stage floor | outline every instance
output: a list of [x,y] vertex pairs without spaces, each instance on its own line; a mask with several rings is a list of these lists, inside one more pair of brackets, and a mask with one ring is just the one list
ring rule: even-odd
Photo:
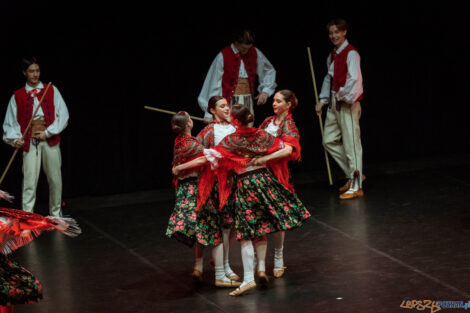
[[[84,233],[76,239],[67,238],[58,233],[44,234],[34,242],[16,252],[12,258],[28,269],[43,283],[44,299],[39,303],[14,307],[17,313],[88,313],[221,312],[407,312],[417,311],[400,307],[404,300],[470,301],[470,206],[470,155],[414,160],[368,166],[364,184],[365,196],[360,199],[342,201],[338,199],[336,190],[342,181],[338,181],[333,189],[325,181],[325,173],[299,173],[294,179],[298,193],[312,214],[310,221],[301,229],[287,233],[284,251],[287,269],[284,277],[279,279],[272,277],[273,248],[268,246],[267,271],[271,281],[267,289],[258,288],[240,297],[229,297],[230,290],[213,287],[214,270],[209,263],[210,251],[205,254],[204,283],[196,287],[191,280],[194,250],[164,236],[168,217],[172,209],[173,191],[169,189],[95,198],[70,199],[67,212],[78,220]],[[232,246],[231,260],[232,268],[241,275],[240,245],[236,242]]]

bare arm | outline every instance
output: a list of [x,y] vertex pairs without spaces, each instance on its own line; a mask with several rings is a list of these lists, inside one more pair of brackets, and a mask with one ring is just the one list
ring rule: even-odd
[[182,164],[173,167],[172,172],[174,175],[178,175],[181,171],[197,167],[204,165],[207,161],[207,160],[205,156],[202,156]]
[[293,150],[292,146],[286,144],[284,148],[277,151],[268,155],[261,157],[254,158],[246,165],[250,166],[256,165],[262,165],[272,160],[277,159],[283,158],[287,157],[291,155]]

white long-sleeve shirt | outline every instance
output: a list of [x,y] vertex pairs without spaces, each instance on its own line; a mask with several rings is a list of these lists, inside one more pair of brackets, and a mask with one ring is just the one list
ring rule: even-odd
[[[10,100],[3,125],[3,141],[10,145],[14,146],[15,140],[22,138],[21,128],[18,122],[17,115],[17,106],[14,94]],[[54,91],[54,102],[55,120],[45,131],[46,137],[49,138],[60,133],[64,130],[68,123],[69,115],[66,105],[58,89],[54,86],[52,86]],[[32,87],[26,84],[26,92],[36,89],[38,92],[45,87],[41,81],[35,88]],[[44,113],[41,107],[40,107],[34,119],[39,119],[44,118]],[[33,113],[39,104],[39,100],[37,96],[34,96]]]
[[[330,95],[335,97],[337,101],[343,101],[347,103],[354,103],[363,92],[363,87],[362,76],[360,66],[360,57],[356,50],[352,50],[348,53],[347,60],[347,66],[348,70],[345,85],[338,90],[338,92],[334,92],[331,88],[332,79],[334,74],[334,61],[331,63],[331,53],[327,59],[327,64],[328,72],[323,81],[321,92],[319,97],[321,102],[327,104],[329,103]],[[346,39],[343,44],[336,50],[337,55],[349,44]]]
[[[205,113],[204,117],[210,117],[212,116],[207,110],[209,99],[213,96],[222,96],[222,77],[224,73],[224,61],[222,51],[218,54],[212,63],[207,74],[201,91],[198,97],[198,102],[200,107]],[[271,96],[274,92],[277,85],[275,81],[276,77],[276,72],[273,66],[259,49],[255,48],[257,53],[257,66],[256,73],[258,76],[259,83],[258,90],[259,93],[264,92]],[[248,78],[248,75],[242,59],[240,66],[239,73],[239,78]],[[239,52],[232,43],[231,47],[235,54],[239,53]]]

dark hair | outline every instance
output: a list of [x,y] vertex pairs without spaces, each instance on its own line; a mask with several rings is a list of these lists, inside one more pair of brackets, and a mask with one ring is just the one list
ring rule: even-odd
[[235,42],[243,44],[254,44],[255,39],[253,34],[250,30],[246,29],[241,29],[237,30],[233,33],[232,38],[233,42]]
[[283,97],[283,99],[287,102],[291,102],[291,106],[289,110],[289,112],[292,112],[298,105],[298,100],[294,92],[288,89],[285,89],[278,91]]
[[40,65],[36,57],[30,57],[26,58],[23,58],[21,62],[21,64],[23,72],[27,72],[25,71],[33,64],[37,64],[38,66]]
[[212,96],[209,100],[208,105],[207,112],[213,115],[210,110],[213,109],[215,110],[216,108],[216,103],[221,100],[226,98],[220,96]]
[[254,117],[252,113],[250,112],[249,108],[244,105],[240,104],[235,104],[233,105],[232,106],[232,116],[237,120],[243,125],[245,126],[254,121]]
[[348,29],[349,25],[347,21],[343,19],[339,18],[335,18],[337,19],[332,19],[326,26],[327,32],[329,32],[329,29],[330,27],[335,25],[338,29],[338,30],[343,31]]
[[184,111],[180,111],[173,115],[173,116],[171,120],[171,125],[172,131],[178,134],[182,133],[184,132],[189,121],[189,115]]

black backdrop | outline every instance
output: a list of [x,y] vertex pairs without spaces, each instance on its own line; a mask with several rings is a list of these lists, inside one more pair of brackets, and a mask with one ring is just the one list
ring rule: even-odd
[[[311,46],[319,89],[326,70],[326,57],[331,48],[324,26],[333,17],[341,16],[352,24],[347,38],[360,51],[364,79],[365,97],[363,101],[362,129],[365,169],[367,164],[469,151],[468,123],[464,112],[468,104],[468,27],[464,17],[465,11],[449,1],[438,4],[402,1],[368,3],[364,1],[310,3],[303,6],[290,1],[274,7],[273,3],[242,2],[194,3],[171,2],[163,4],[132,1],[125,4],[94,2],[4,1],[0,5],[2,35],[1,62],[0,114],[2,121],[11,93],[25,83],[19,65],[22,56],[35,55],[40,58],[43,82],[52,81],[60,90],[70,111],[70,124],[64,132],[61,146],[63,158],[64,196],[101,195],[165,187],[169,187],[173,137],[169,130],[170,116],[144,110],[143,105],[152,105],[172,110],[186,110],[192,114],[202,116],[196,100],[209,66],[220,49],[230,43],[230,34],[234,28],[243,25],[253,29],[256,37],[256,45],[268,58],[277,70],[278,88],[289,88],[297,93],[301,103],[294,115],[302,136],[303,160],[294,170],[317,170],[324,166],[318,122],[313,113],[314,97],[307,56],[306,46]],[[21,182],[21,161],[18,157],[1,188],[19,195]],[[4,168],[13,149],[1,143],[0,168]],[[272,112],[270,97],[268,105],[257,108],[257,123]],[[197,133],[203,125],[196,123],[193,133]]]

